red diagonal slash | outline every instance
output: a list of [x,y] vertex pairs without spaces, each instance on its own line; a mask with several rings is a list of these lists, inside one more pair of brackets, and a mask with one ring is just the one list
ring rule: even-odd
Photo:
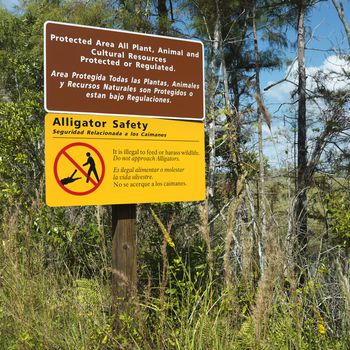
[[[87,172],[72,158],[66,151],[63,151],[62,154],[64,154],[67,158],[68,160],[72,162],[75,167],[87,178],[88,176]],[[90,176],[89,180],[95,187],[97,184],[97,182],[93,180],[91,176]]]

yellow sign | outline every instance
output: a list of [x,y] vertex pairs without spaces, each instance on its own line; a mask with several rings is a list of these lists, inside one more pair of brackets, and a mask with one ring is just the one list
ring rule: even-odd
[[204,124],[200,122],[178,121],[161,119],[135,118],[87,115],[59,114],[48,114],[45,119],[46,199],[49,206],[67,206],[166,202],[203,200],[205,196]]

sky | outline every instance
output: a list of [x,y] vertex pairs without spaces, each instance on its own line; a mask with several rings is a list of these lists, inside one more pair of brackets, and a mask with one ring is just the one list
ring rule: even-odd
[[[314,73],[321,69],[326,70],[339,70],[344,61],[336,57],[335,53],[327,50],[341,48],[349,50],[343,27],[331,0],[319,2],[308,16],[306,22],[311,38],[307,44],[306,57],[306,65],[308,73]],[[267,107],[272,116],[272,125],[271,132],[265,124],[264,130],[265,144],[264,151],[272,166],[282,166],[284,161],[291,157],[291,134],[286,130],[290,130],[290,126],[286,124],[283,118],[283,109],[280,108],[281,104],[290,100],[290,94],[294,88],[293,84],[287,83],[281,83],[269,89],[264,95],[264,99]],[[262,89],[284,78],[289,70],[291,74],[296,71],[297,63],[292,67],[286,65],[279,70],[269,71],[262,71],[261,76],[261,85]],[[0,0],[0,4],[10,10],[14,10],[14,6],[18,4],[18,0]],[[285,58],[291,61],[296,58],[296,47],[285,50]],[[350,24],[350,5],[349,1],[343,2],[346,18]],[[290,29],[287,34],[290,41],[296,42],[296,32]]]
[[12,10],[14,5],[17,4],[17,0],[0,0],[0,4],[1,4],[6,8],[10,10]]
[[[311,38],[307,44],[306,57],[306,67],[320,67],[324,65],[326,58],[335,54],[326,50],[340,48],[347,48],[347,42],[342,25],[331,1],[328,1],[319,3],[308,17],[306,24],[308,28],[308,31],[312,33]],[[284,77],[289,67],[284,67],[284,69],[263,73],[262,87],[264,88],[269,85],[274,81],[278,81]],[[296,58],[296,48],[285,51],[286,57],[287,59],[292,60]],[[296,42],[296,33],[293,29],[288,32],[288,37],[291,42]],[[350,24],[350,6],[348,2],[345,3],[345,14]]]
[[[313,74],[320,70],[327,71],[340,71],[342,67],[346,66],[350,68],[346,62],[338,57],[335,52],[329,49],[339,50],[340,48],[349,52],[347,40],[345,36],[343,26],[333,5],[331,0],[320,2],[309,15],[306,24],[308,28],[308,32],[312,34],[307,46],[305,61],[308,74]],[[285,113],[289,107],[287,106],[281,108],[281,104],[290,101],[290,95],[296,86],[290,83],[284,82],[273,87],[264,93],[264,99],[268,109],[272,116],[272,127],[270,131],[265,124],[264,129],[264,154],[268,157],[270,165],[273,167],[285,166],[287,161],[291,162],[293,158],[293,135],[290,131],[291,128],[285,115],[290,115],[290,113]],[[282,69],[271,72],[266,71],[262,73],[261,81],[262,89],[285,78],[288,72],[290,72],[289,79],[296,81],[296,76],[293,80],[293,73],[296,73],[297,64],[296,61],[293,67],[285,65]],[[350,24],[350,3],[347,1],[343,2],[345,15]],[[286,57],[290,60],[296,59],[296,48],[286,51]],[[341,82],[334,80],[328,82],[330,88],[342,87],[346,82]],[[287,35],[291,41],[296,41],[296,31],[290,30]],[[312,79],[308,79],[308,87],[311,88],[313,84]]]

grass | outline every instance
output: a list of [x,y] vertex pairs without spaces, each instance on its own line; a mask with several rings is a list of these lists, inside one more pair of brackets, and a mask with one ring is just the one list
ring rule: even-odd
[[[248,349],[284,350],[294,349],[327,350],[348,349],[349,339],[348,325],[349,315],[346,300],[349,275],[343,269],[338,280],[335,266],[323,264],[318,274],[313,274],[303,288],[298,287],[296,278],[290,270],[285,268],[286,260],[282,249],[276,242],[270,246],[266,272],[254,289],[247,281],[248,277],[236,272],[234,283],[225,289],[222,276],[216,272],[212,280],[206,280],[206,272],[193,273],[194,268],[187,265],[179,258],[169,261],[169,281],[160,300],[158,285],[143,294],[139,293],[139,299],[128,311],[120,314],[118,331],[114,330],[115,319],[112,310],[110,284],[105,272],[87,277],[72,272],[63,260],[52,263],[48,260],[45,237],[34,240],[31,236],[32,220],[29,216],[20,221],[18,212],[4,218],[0,251],[0,349],[9,350],[46,349],[50,350],[133,349],[243,350]],[[336,286],[343,286],[335,291]]]

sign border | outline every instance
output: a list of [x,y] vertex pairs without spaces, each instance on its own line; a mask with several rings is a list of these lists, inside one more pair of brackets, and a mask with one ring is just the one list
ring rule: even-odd
[[[202,41],[196,40],[185,39],[167,36],[161,36],[161,35],[133,32],[125,30],[105,28],[93,26],[83,25],[63,22],[55,21],[46,21],[44,24],[44,47],[43,45],[44,53],[44,108],[47,113],[86,114],[112,116],[140,117],[145,118],[153,118],[177,120],[187,120],[203,122],[205,118],[205,74],[204,69],[205,65],[204,52],[204,45]],[[145,115],[128,114],[106,113],[102,113],[85,111],[83,112],[71,111],[51,110],[47,108],[47,81],[46,77],[47,73],[46,68],[46,39],[47,25],[51,23],[74,27],[78,27],[87,28],[98,30],[126,33],[139,36],[146,36],[162,38],[180,41],[184,41],[198,43],[202,46],[202,74],[203,82],[202,86],[203,100],[203,105],[202,118],[178,117],[163,116]]]

